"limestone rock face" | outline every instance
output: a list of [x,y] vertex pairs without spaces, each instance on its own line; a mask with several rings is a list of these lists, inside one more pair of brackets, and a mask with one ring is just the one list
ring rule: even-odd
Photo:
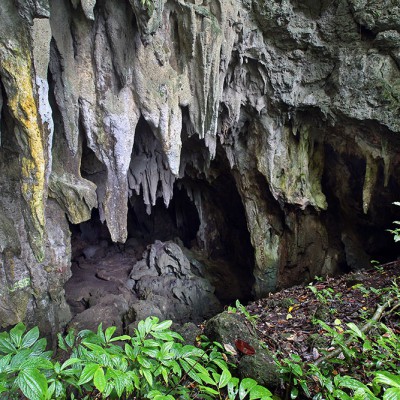
[[[211,259],[227,252],[252,275],[252,294],[258,298],[277,288],[343,269],[366,267],[371,257],[397,255],[384,231],[397,216],[391,203],[400,197],[400,8],[397,1],[323,0],[206,0],[154,0],[148,9],[140,0],[4,0],[0,1],[0,273],[0,328],[24,320],[55,331],[70,319],[62,287],[70,276],[71,226],[89,220],[97,207],[101,221],[108,227],[112,241],[124,243],[129,236],[129,204],[143,197],[143,212],[151,213],[160,197],[168,207],[178,189],[185,192],[197,211],[199,223],[196,243]],[[187,231],[189,225],[181,218],[180,223]]]

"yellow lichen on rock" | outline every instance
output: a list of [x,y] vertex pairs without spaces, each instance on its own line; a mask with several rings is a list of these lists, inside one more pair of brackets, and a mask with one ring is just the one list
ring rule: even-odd
[[44,143],[33,84],[31,58],[27,51],[9,53],[3,50],[0,54],[2,72],[7,76],[8,84],[6,88],[8,99],[8,106],[13,115],[20,137],[17,138],[21,148],[20,162],[21,166],[21,194],[29,207],[30,215],[27,229],[31,246],[38,260],[43,259],[43,232],[45,221],[44,211],[45,191],[45,168]]

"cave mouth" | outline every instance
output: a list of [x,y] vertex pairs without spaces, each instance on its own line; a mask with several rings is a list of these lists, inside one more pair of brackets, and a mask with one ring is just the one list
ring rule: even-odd
[[[125,244],[113,243],[106,224],[101,222],[98,209],[93,209],[90,220],[74,225],[70,223],[71,243],[72,276],[65,286],[66,298],[74,317],[69,326],[93,329],[104,320],[104,324],[121,326],[122,330],[129,331],[128,326],[132,322],[150,315],[176,320],[181,323],[190,321],[199,322],[212,316],[237,299],[245,303],[249,300],[253,282],[252,269],[253,255],[243,207],[232,176],[223,174],[211,184],[204,180],[196,181],[184,178],[175,182],[171,201],[167,208],[160,196],[149,214],[141,194],[131,196],[128,203],[127,227],[128,235]],[[171,301],[168,296],[162,299],[160,294],[169,284],[172,288],[171,294],[186,306],[174,305],[174,312],[167,311],[167,315],[158,315],[158,311]],[[167,283],[160,284],[160,280],[165,278]],[[154,271],[159,271],[160,277],[155,276]],[[174,284],[180,278],[184,283]],[[195,195],[193,187],[199,188]],[[132,303],[135,311],[130,311]],[[193,307],[193,313],[187,310]]]

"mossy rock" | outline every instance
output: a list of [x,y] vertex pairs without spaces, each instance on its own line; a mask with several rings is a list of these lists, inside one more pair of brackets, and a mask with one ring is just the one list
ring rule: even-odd
[[216,341],[222,344],[229,344],[235,348],[235,341],[239,339],[244,341],[254,348],[256,354],[252,355],[242,355],[238,352],[236,359],[238,370],[238,374],[241,378],[248,377],[256,379],[258,383],[270,389],[276,387],[279,382],[279,372],[271,354],[266,348],[262,347],[261,343],[254,329],[244,316],[226,311],[209,320],[206,324],[205,329],[205,333],[211,340]]

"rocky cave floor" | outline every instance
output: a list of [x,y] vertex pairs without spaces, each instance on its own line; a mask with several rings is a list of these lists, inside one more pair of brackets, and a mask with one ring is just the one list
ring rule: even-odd
[[[272,294],[268,297],[248,304],[246,310],[250,314],[255,325],[258,337],[281,360],[293,354],[298,354],[304,363],[312,363],[322,357],[324,352],[328,353],[334,349],[329,339],[325,336],[325,332],[315,320],[320,320],[341,332],[347,329],[347,323],[352,322],[361,328],[375,314],[378,307],[384,303],[390,294],[392,302],[381,315],[379,320],[392,329],[394,333],[400,334],[400,324],[399,300],[400,288],[395,289],[400,282],[400,261],[396,261],[366,270],[362,270],[337,277],[317,278],[307,286],[297,286]],[[358,379],[364,379],[362,364],[354,372],[354,367],[343,365],[337,367],[337,373],[352,375],[357,374]],[[389,295],[387,288],[394,288]],[[310,284],[315,288],[311,291]]]
[[[127,333],[131,333],[137,322],[150,314],[179,322],[173,326],[189,341],[195,342],[202,328],[207,335],[207,323],[199,323],[223,311],[223,303],[218,302],[207,280],[193,273],[193,266],[200,265],[198,259],[192,258],[195,254],[184,247],[182,243],[156,241],[151,245],[132,239],[122,248],[104,241],[92,246],[82,241],[75,242],[72,268],[73,276],[66,286],[67,299],[74,317],[69,326],[78,329],[88,328],[94,331],[101,322],[105,326],[115,325]],[[299,355],[303,363],[313,363],[336,349],[317,320],[322,321],[340,333],[347,329],[347,324],[352,321],[361,329],[390,295],[394,302],[386,307],[379,320],[392,329],[396,334],[400,334],[400,287],[400,260],[389,263],[375,266],[368,270],[360,270],[340,276],[323,278],[315,277],[313,282],[305,286],[296,286],[271,294],[267,297],[247,304],[246,308],[248,331],[255,331],[257,335],[252,335],[256,342],[260,341],[281,360],[295,354]],[[233,331],[227,336],[215,339],[225,344],[236,345],[240,370],[241,349],[237,347],[237,339],[248,339],[233,321]],[[360,380],[367,380],[361,365],[354,372],[354,366],[343,364],[337,366],[337,374],[357,376]],[[197,308],[210,310],[207,316],[199,311],[195,315],[190,311]],[[178,328],[184,328],[186,321],[190,322],[187,335]],[[228,314],[234,314],[233,305],[224,307]],[[177,301],[173,308],[161,308],[166,304],[171,304]],[[241,293],[236,287],[231,295]],[[150,293],[148,293],[149,284],[153,285]],[[226,270],[220,274],[226,277]]]

